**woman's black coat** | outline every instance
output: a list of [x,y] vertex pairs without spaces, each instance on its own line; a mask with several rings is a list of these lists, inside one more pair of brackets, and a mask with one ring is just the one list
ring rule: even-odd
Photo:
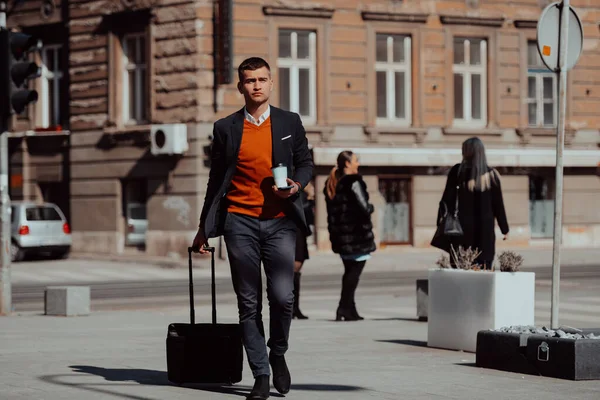
[[361,176],[357,174],[350,174],[340,178],[336,187],[336,193],[333,199],[328,199],[326,182],[324,192],[326,200],[328,218],[328,229],[333,251],[341,255],[358,254],[367,254],[372,252],[376,249],[371,218],[374,208],[369,202],[369,197],[366,186]]
[[462,178],[458,177],[459,168],[461,164],[457,164],[450,170],[438,213],[438,222],[443,212],[443,202],[448,208],[449,214],[455,211],[456,187],[459,186],[458,194],[459,202],[459,219],[464,233],[462,237],[451,238],[451,242],[456,250],[460,244],[465,248],[477,248],[481,253],[478,260],[491,262],[495,255],[495,220],[497,220],[502,233],[506,234],[510,231],[506,216],[501,187],[500,176],[496,171],[490,168],[491,189],[481,192],[476,190],[472,192],[468,190],[466,181],[470,171],[470,167],[464,165],[460,174]]

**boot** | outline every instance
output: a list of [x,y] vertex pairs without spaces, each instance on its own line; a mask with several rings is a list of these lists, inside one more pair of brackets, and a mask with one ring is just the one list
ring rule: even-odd
[[357,321],[358,319],[351,309],[347,308],[344,307],[340,305],[337,310],[336,313],[336,321]]
[[250,393],[246,398],[248,400],[265,400],[269,398],[270,394],[270,390],[269,375],[260,375],[255,378],[255,383]]
[[271,366],[273,373],[273,384],[277,391],[282,394],[286,394],[289,392],[291,385],[291,376],[284,357],[283,355],[279,356],[269,353],[269,362]]
[[352,314],[356,319],[357,320],[364,320],[364,318],[358,314],[355,303],[353,303],[352,308]]
[[293,313],[292,317],[298,319],[308,319],[308,317],[301,312],[299,308],[300,290],[300,284],[301,272],[294,272],[294,287],[293,291],[294,295],[294,302]]
[[359,315],[356,309],[355,300],[354,302],[356,288],[357,288],[361,272],[365,264],[364,262],[344,261],[345,272],[342,279],[342,289],[340,301],[338,309],[336,313],[336,321],[346,320],[347,321],[352,321],[363,320],[364,318]]
[[347,273],[345,273],[342,282],[342,287],[340,299],[338,307],[336,313],[336,321],[355,321],[357,320],[356,316],[353,312],[351,301],[351,284],[349,280],[350,275]]

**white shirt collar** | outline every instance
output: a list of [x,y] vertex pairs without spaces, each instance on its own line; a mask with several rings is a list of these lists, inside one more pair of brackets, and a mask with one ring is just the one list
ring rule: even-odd
[[255,125],[260,126],[270,115],[270,106],[269,104],[265,112],[256,120],[253,116],[249,114],[245,107],[244,106],[244,111],[245,119],[249,122]]

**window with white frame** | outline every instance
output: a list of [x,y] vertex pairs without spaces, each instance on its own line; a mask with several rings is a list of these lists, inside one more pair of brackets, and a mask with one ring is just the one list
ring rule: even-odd
[[394,123],[399,123],[410,125],[411,120],[411,36],[402,35],[376,34],[375,63],[377,106],[377,124]]
[[122,72],[122,93],[123,121],[127,124],[133,124],[143,122],[147,120],[147,106],[148,90],[147,67],[147,59],[146,38],[145,34],[126,34],[122,40],[123,57]]
[[528,82],[528,93],[527,97],[528,113],[528,125],[534,127],[555,127],[557,114],[556,110],[557,100],[557,83],[555,74],[548,69],[542,61],[537,48],[536,42],[529,40],[527,51],[528,68],[527,72]]
[[306,124],[316,124],[317,104],[316,73],[316,33],[308,30],[299,30],[279,29],[279,47],[277,64],[278,68],[279,94],[279,103],[281,108],[298,113]]
[[39,98],[39,103],[41,114],[41,127],[45,128],[57,126],[61,123],[61,82],[63,75],[61,66],[62,54],[62,45],[49,45],[42,48],[41,53],[41,83]]
[[462,126],[484,127],[487,123],[487,45],[486,40],[473,38],[455,38],[453,45],[453,59],[454,115],[454,125]]

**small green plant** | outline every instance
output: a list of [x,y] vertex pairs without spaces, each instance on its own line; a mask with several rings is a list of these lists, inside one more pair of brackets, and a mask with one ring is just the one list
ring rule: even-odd
[[450,257],[444,254],[441,254],[440,258],[436,261],[436,265],[443,269],[447,269],[451,268]]
[[500,266],[500,271],[505,272],[515,272],[519,271],[520,267],[522,266],[523,260],[522,256],[512,251],[504,251],[498,255],[498,262]]
[[461,246],[459,246],[457,251],[452,245],[451,248],[451,255],[454,261],[456,268],[466,270],[473,270],[471,269],[480,270],[479,266],[474,262],[481,253],[478,249],[469,247],[465,249]]

